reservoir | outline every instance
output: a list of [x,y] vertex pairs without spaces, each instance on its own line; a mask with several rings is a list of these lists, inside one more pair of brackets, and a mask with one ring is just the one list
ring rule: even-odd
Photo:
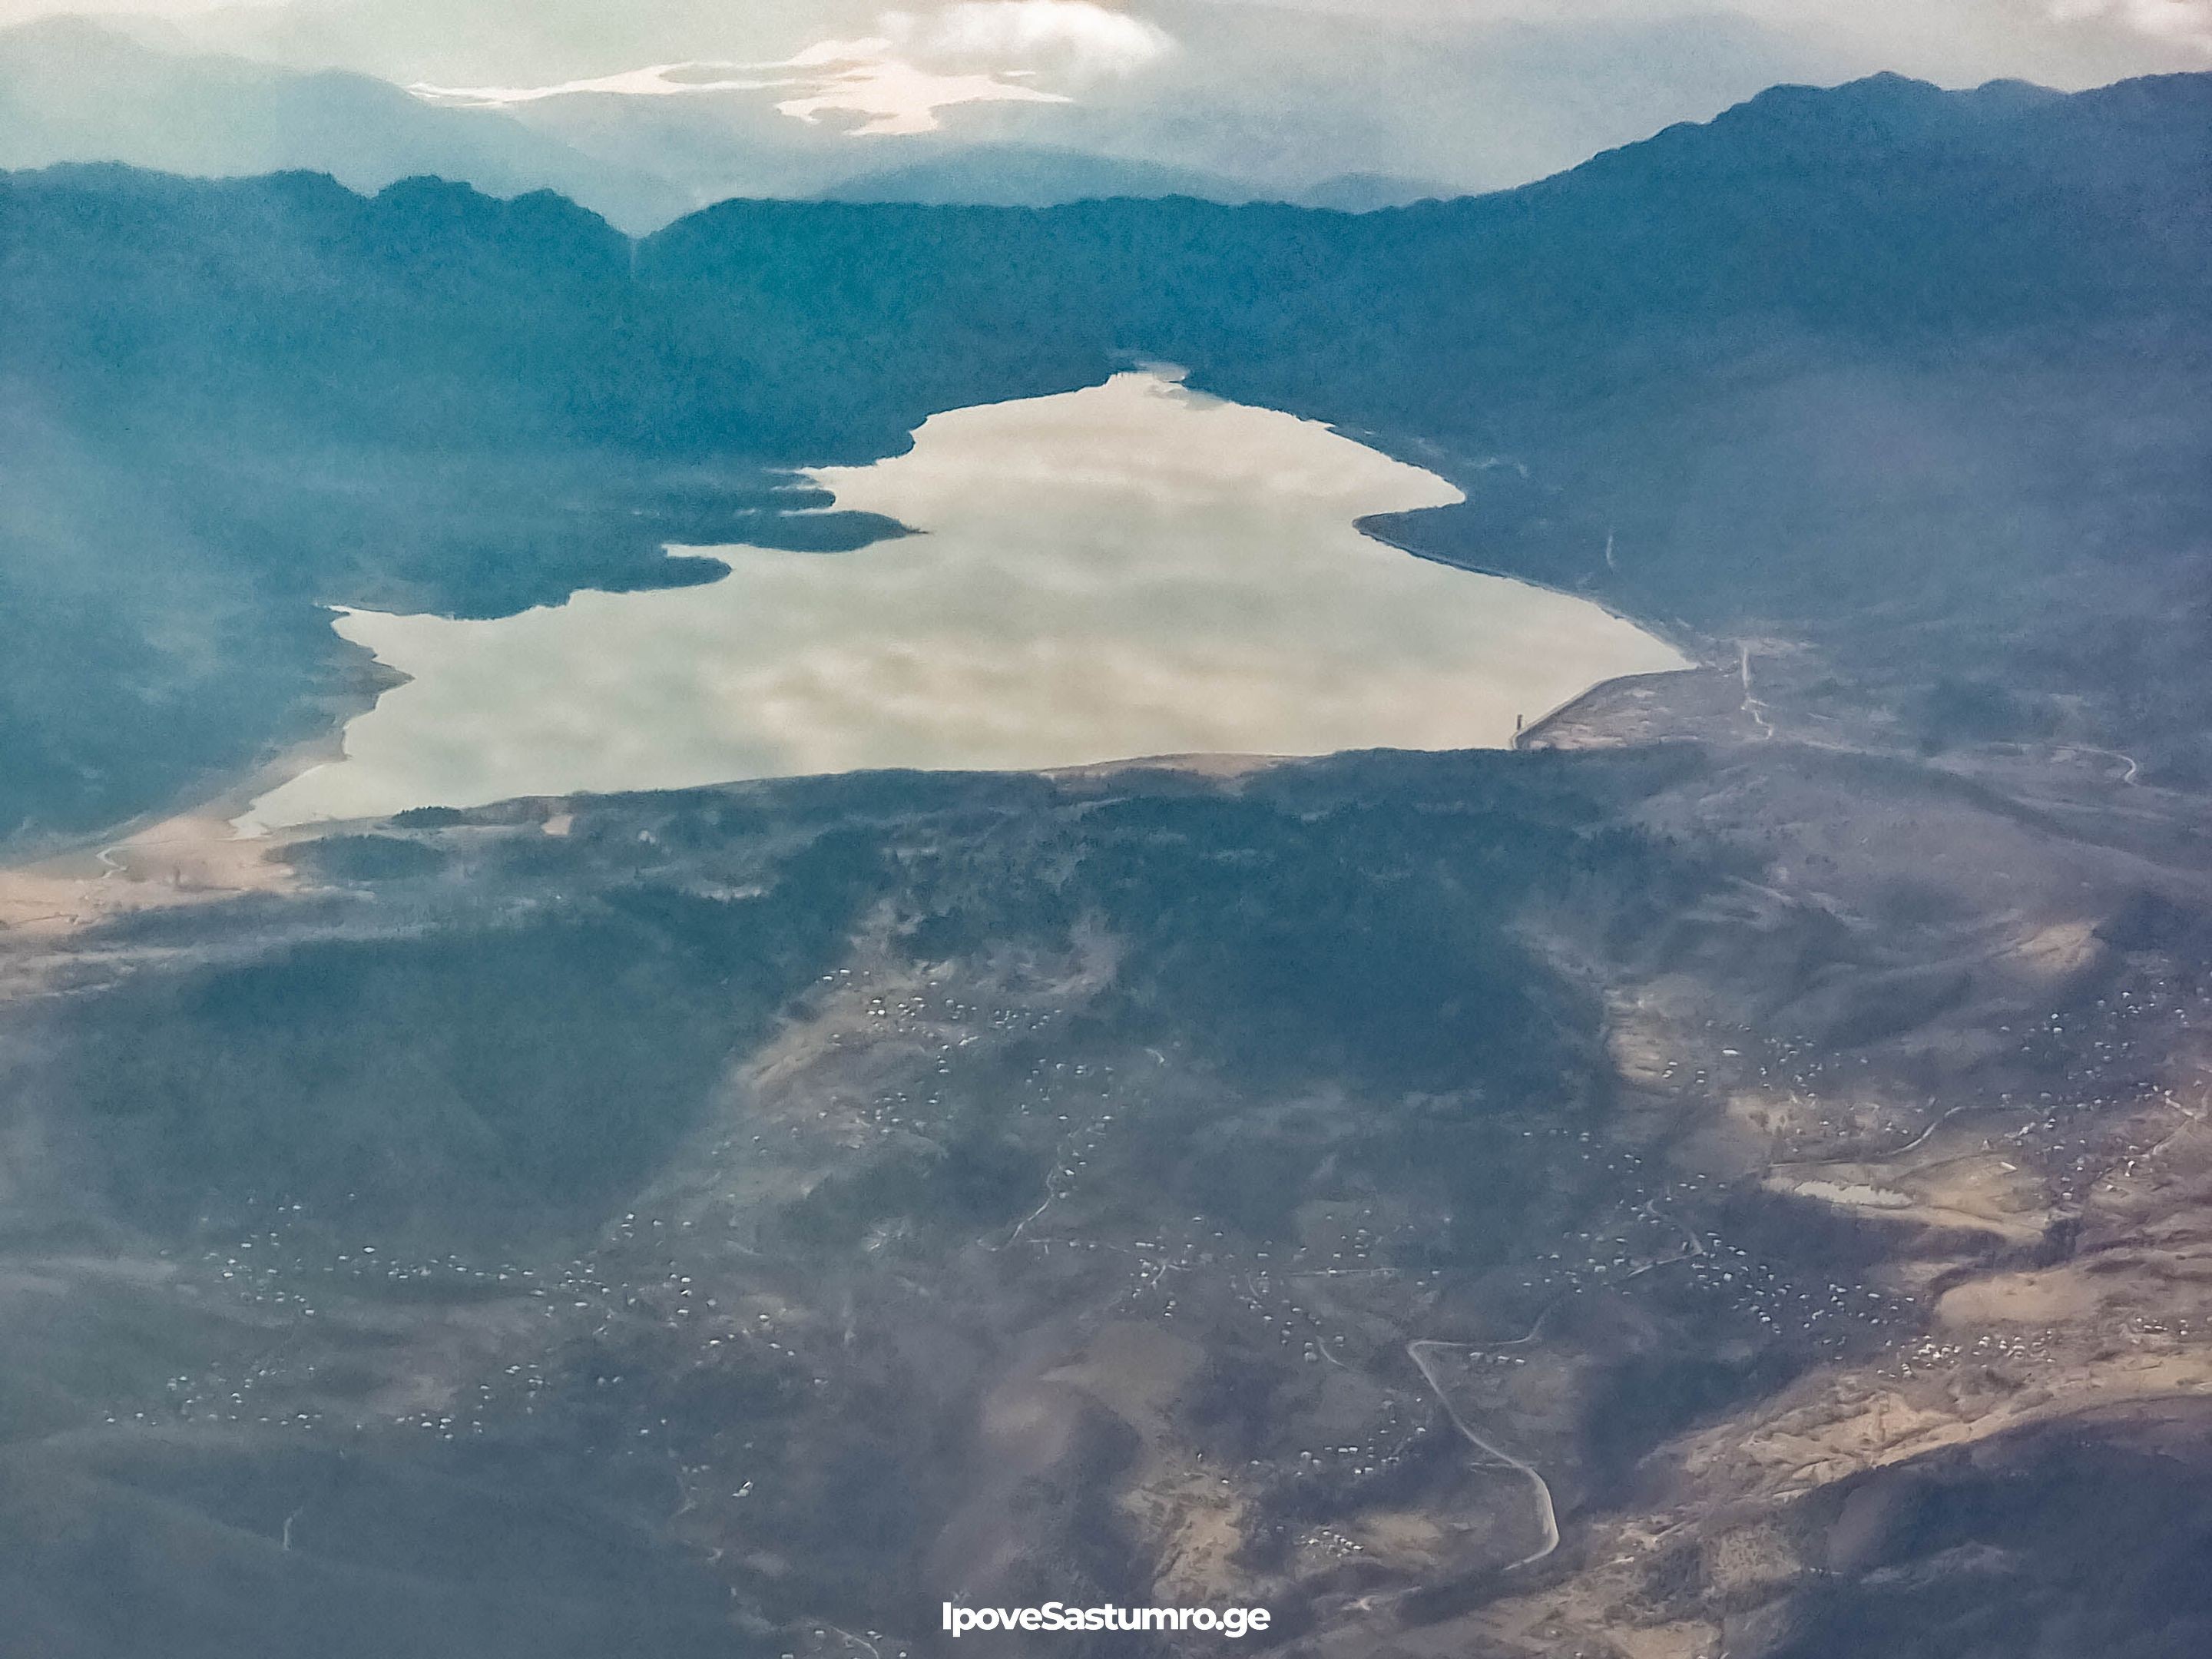
[[238,824],[245,831],[531,795],[639,790],[875,768],[1030,769],[1182,753],[1312,755],[1365,748],[1445,749],[1507,745],[1516,728],[1607,678],[1687,666],[1671,647],[1583,599],[1420,560],[1362,535],[1359,519],[1457,502],[1456,488],[1312,422],[1201,396],[1149,370],[1077,392],[952,411],[926,422],[908,453],[867,466],[811,472],[842,507],[884,514],[914,532],[847,554],[708,548],[730,571],[707,586],[620,594],[582,591],[562,604],[491,621],[343,611],[336,629],[408,678],[345,727],[343,758],[307,770],[256,800]]

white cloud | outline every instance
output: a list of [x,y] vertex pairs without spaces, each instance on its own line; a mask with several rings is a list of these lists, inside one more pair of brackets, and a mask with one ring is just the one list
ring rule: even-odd
[[954,106],[982,102],[1070,103],[1069,98],[986,73],[940,75],[894,58],[848,66],[800,96],[777,104],[779,112],[811,124],[824,113],[848,113],[866,118],[852,130],[855,137],[900,136],[933,131],[942,125],[937,112]]
[[1025,84],[1019,71],[945,73],[918,66],[900,56],[890,38],[871,38],[819,42],[787,60],[769,63],[689,62],[657,64],[604,76],[532,87],[415,85],[410,91],[428,101],[478,107],[502,107],[578,95],[663,97],[763,91],[789,92],[775,108],[788,117],[812,125],[827,113],[862,117],[851,131],[857,137],[908,135],[937,130],[939,109],[980,102],[1068,102],[1067,97]]
[[789,76],[760,78],[761,71],[788,66],[682,63],[653,65],[605,76],[533,87],[449,87],[419,82],[408,89],[426,101],[477,107],[507,106],[573,95],[676,96],[704,93],[767,90],[802,84]]
[[2049,9],[2053,19],[2063,22],[2090,20],[2114,21],[2134,32],[2154,40],[2191,46],[2212,52],[2212,0],[2054,0]]
[[575,95],[665,97],[752,91],[787,92],[775,107],[786,116],[811,124],[834,113],[860,118],[851,130],[855,137],[909,135],[938,130],[940,110],[980,102],[1068,103],[1068,95],[1030,83],[1041,72],[1074,81],[1101,74],[1127,74],[1171,50],[1171,39],[1150,23],[1085,0],[963,0],[931,12],[894,11],[883,14],[874,37],[819,41],[786,60],[765,63],[695,61],[667,64],[541,86],[416,86],[410,89],[427,100],[495,108]]
[[920,57],[985,63],[1000,70],[1064,65],[1082,72],[1127,73],[1155,61],[1171,50],[1173,40],[1159,27],[1142,19],[1085,0],[964,0],[927,15],[899,10],[885,14],[879,27]]

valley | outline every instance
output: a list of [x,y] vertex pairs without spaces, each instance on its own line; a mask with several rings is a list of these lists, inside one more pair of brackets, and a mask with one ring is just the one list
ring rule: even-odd
[[[1817,1659],[2203,1652],[2212,887],[2207,840],[2207,77],[1954,93],[1897,77],[1772,92],[1513,192],[1359,216],[1173,200],[1023,210],[732,200],[635,242],[567,201],[410,179],[365,197],[309,174],[205,182],[101,167],[0,176],[0,1593],[16,1644],[40,1656],[856,1656],[941,1654],[944,1601],[1266,1605],[1270,1649],[1312,1659]],[[1257,639],[1250,704],[1195,672],[1110,740],[1054,722],[1033,674],[837,700],[835,661],[772,754],[715,738],[678,757],[717,640],[797,615],[789,659],[932,619],[957,591],[937,656],[988,666],[1038,607],[1095,629],[1089,665],[1200,665],[1208,638]],[[1034,469],[1097,490],[1005,524],[951,438],[1136,404],[1138,465],[1074,421]],[[544,730],[665,669],[579,773]],[[1510,599],[1562,619],[1528,663],[1506,648]],[[468,666],[520,641],[532,672],[472,698]],[[1101,574],[1142,582],[1158,634],[1136,638]],[[1166,1636],[1055,1642],[1071,1653],[1195,1653]],[[694,620],[689,657],[616,617]],[[1039,521],[1060,526],[1056,561],[1016,559]]]

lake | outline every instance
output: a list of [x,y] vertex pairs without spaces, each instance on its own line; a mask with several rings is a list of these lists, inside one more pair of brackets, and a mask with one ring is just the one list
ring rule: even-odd
[[1362,517],[1452,504],[1455,486],[1312,422],[1193,393],[1168,373],[1144,370],[1087,390],[940,414],[918,429],[910,452],[867,466],[812,471],[842,507],[884,514],[915,532],[845,554],[711,548],[730,574],[707,586],[631,593],[578,592],[563,603],[492,621],[341,611],[336,630],[409,678],[346,726],[342,758],[305,771],[257,799],[238,823],[242,831],[526,796],[648,789],[874,768],[1028,769],[1181,754],[1311,755],[1374,747],[1432,750],[1507,745],[1516,728],[1603,679],[1688,665],[1671,647],[1589,601],[1416,558],[1360,533]]

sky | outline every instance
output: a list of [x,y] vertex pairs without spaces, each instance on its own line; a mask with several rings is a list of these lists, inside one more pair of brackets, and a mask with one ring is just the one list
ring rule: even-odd
[[512,0],[301,0],[245,7],[217,0],[0,0],[0,23],[58,13],[140,15],[186,20],[357,15],[362,27],[489,39],[514,34],[518,62],[526,58],[520,35],[553,33],[588,56],[597,43],[599,75],[646,66],[620,60],[631,44],[696,37],[682,56],[703,56],[750,35],[768,44],[781,34],[784,56],[836,40],[887,40],[902,64],[957,57],[1001,73],[1023,70],[1129,73],[1173,48],[1173,27],[1152,20],[1202,9],[1248,15],[1285,9],[1393,18],[1431,28],[1513,21],[1553,27],[1696,12],[1737,15],[1792,36],[1838,44],[1889,66],[1956,83],[2028,72],[2060,84],[2087,84],[2120,73],[2212,67],[2212,0],[1181,0],[1170,6],[1067,0],[914,0],[890,8],[787,0],[631,0],[627,3],[519,5]]

